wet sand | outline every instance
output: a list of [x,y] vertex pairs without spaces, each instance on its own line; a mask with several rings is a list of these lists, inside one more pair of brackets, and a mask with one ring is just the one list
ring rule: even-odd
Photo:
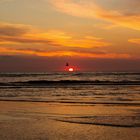
[[3,140],[62,140],[119,140],[138,140],[140,137],[140,106],[133,106],[129,105],[125,106],[121,105],[107,105],[99,104],[93,105],[66,103],[51,103],[29,102],[20,102],[0,101],[0,139]]

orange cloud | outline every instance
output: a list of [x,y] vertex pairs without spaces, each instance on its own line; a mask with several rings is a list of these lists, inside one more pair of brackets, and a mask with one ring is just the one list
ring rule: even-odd
[[24,43],[33,44],[46,44],[54,46],[61,46],[70,47],[87,48],[102,47],[109,46],[110,44],[110,43],[105,41],[101,38],[99,38],[92,36],[85,36],[81,38],[74,37],[74,36],[64,32],[55,30],[51,31],[43,32],[28,26],[20,25],[16,25],[9,24],[11,25],[5,24],[7,25],[2,24],[4,25],[0,25],[0,44],[6,44],[17,43],[26,44]]
[[62,12],[66,13],[70,15],[81,17],[90,18],[97,18],[102,19],[106,21],[112,22],[112,23],[120,26],[127,27],[133,29],[140,30],[140,14],[131,13],[127,14],[121,11],[111,10],[107,10],[98,4],[93,1],[81,1],[77,2],[73,0],[50,0],[50,3],[58,10]]
[[5,55],[3,54],[10,55],[33,55],[40,56],[53,57],[57,57],[55,56],[60,57],[66,56],[77,57],[93,58],[109,58],[113,59],[118,58],[130,58],[132,57],[128,54],[123,54],[107,53],[95,53],[85,52],[87,53],[83,52],[69,51],[43,51],[28,50],[12,49],[4,48],[0,48],[0,54]]
[[99,38],[92,36],[85,36],[81,38],[78,38],[74,37],[71,35],[61,31],[48,31],[50,32],[43,34],[38,35],[43,37],[44,35],[44,39],[46,38],[51,41],[55,43],[56,44],[62,45],[63,46],[72,47],[87,48],[102,47],[109,46],[112,44],[110,43],[105,41],[101,38]]
[[28,25],[18,24],[3,23],[0,23],[0,36],[20,36],[25,34],[29,32],[30,31],[31,33],[32,27]]
[[128,42],[133,43],[140,45],[140,38],[136,38],[138,39],[129,39]]

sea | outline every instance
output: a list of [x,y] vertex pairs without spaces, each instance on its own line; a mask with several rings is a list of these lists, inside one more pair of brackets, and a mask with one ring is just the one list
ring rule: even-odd
[[[133,111],[132,115],[127,115],[130,113],[126,113],[126,115],[121,116],[121,114],[116,117],[122,122],[118,125],[121,126],[140,127],[140,73],[128,72],[46,72],[42,73],[0,73],[0,101],[27,102],[53,103],[64,104],[84,106],[94,106],[99,105],[106,106],[106,108],[110,108],[111,105],[113,109],[116,106],[122,107],[128,111]],[[105,122],[103,124],[106,122],[106,114],[105,113],[103,117],[102,114],[99,118],[95,118],[96,121],[100,119]],[[107,120],[111,120],[111,114]],[[123,120],[128,123],[122,124]],[[117,119],[114,126],[117,126],[116,122],[119,120]]]
[[94,72],[80,72],[82,73],[76,72],[53,72],[49,73],[0,73],[0,100],[4,99],[11,100],[23,100],[38,101],[42,102],[46,101],[53,102],[67,102],[80,103],[78,102],[90,104],[95,103],[120,103],[125,104],[129,103],[135,104],[140,103],[140,73],[110,72],[112,73]]

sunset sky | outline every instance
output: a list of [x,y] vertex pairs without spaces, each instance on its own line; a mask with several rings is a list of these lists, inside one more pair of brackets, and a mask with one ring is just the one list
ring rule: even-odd
[[29,72],[62,71],[65,64],[67,62],[81,71],[140,71],[140,0],[0,0],[0,72]]

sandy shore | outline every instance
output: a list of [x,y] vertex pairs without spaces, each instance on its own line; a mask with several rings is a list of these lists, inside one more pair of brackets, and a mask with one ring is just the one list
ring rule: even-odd
[[140,137],[140,128],[139,126],[140,122],[139,118],[139,114],[140,106],[126,106],[96,105],[68,104],[50,103],[46,103],[18,102],[0,101],[0,139],[3,140],[62,140],[82,140],[80,139],[87,140],[138,140]]

